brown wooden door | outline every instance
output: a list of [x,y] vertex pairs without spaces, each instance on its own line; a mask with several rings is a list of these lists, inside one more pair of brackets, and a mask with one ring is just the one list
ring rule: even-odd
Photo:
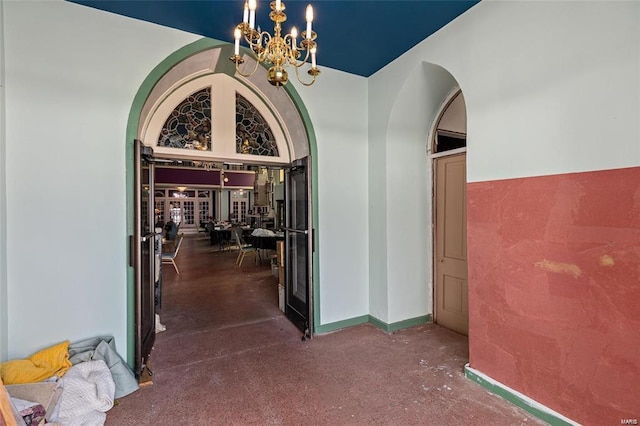
[[467,267],[466,208],[466,153],[439,158],[435,160],[435,228],[436,232],[435,253],[435,317],[436,323],[462,334],[468,335],[468,300]]

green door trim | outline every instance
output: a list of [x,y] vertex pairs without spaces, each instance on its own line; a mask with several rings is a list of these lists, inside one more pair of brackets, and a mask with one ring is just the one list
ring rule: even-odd
[[[173,67],[188,57],[206,50],[217,48],[229,48],[230,44],[225,42],[206,38],[202,38],[173,52],[153,69],[143,81],[134,98],[129,114],[126,131],[125,146],[126,177],[125,181],[126,205],[126,226],[123,244],[128,253],[130,249],[130,241],[129,236],[133,235],[134,228],[133,217],[134,202],[133,181],[133,150],[130,141],[138,137],[137,131],[143,106],[158,81]],[[312,122],[308,112],[301,98],[293,85],[288,83],[284,88],[297,108],[305,127],[309,143],[309,150],[312,166],[312,222],[317,237],[319,228],[318,201],[317,142]],[[132,266],[127,266],[127,361],[130,366],[134,364],[135,352],[135,288],[134,271]],[[320,322],[319,279],[319,239],[314,237],[312,289],[314,334]],[[216,71],[221,72],[234,77],[235,69],[231,67],[217,67]]]

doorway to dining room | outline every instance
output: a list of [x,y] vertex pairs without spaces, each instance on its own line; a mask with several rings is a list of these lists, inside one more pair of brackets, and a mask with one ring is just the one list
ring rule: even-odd
[[[284,312],[303,333],[303,338],[312,335],[315,315],[313,278],[318,254],[313,248],[314,241],[312,237],[317,221],[313,208],[317,194],[312,189],[315,139],[303,105],[289,90],[260,87],[260,81],[249,81],[232,75],[223,67],[219,70],[212,64],[225,55],[225,46],[201,50],[201,46],[186,46],[178,72],[173,56],[159,66],[171,71],[152,73],[141,89],[139,115],[129,128],[137,128],[136,135],[148,149],[153,150],[154,166],[159,170],[179,167],[166,162],[190,163],[189,179],[160,182],[159,178],[149,194],[148,205],[153,206],[149,223],[155,223],[156,219],[180,219],[182,231],[186,236],[185,244],[175,259],[181,271],[164,266],[165,278],[175,273],[177,281],[185,281],[189,275],[182,272],[192,264],[184,259],[192,241],[204,242],[200,224],[211,216],[214,228],[232,225],[268,229],[278,222],[284,235]],[[274,193],[280,189],[272,186],[270,195],[261,193],[263,186],[255,184],[265,170],[269,177],[277,171],[281,193],[279,197]],[[214,247],[209,244],[209,252],[229,253],[228,246]],[[150,290],[143,283],[132,285],[135,294]],[[273,276],[270,264],[263,261],[266,271]],[[131,321],[134,340],[140,336]],[[237,270],[247,269],[250,264],[245,261]],[[264,195],[270,203],[258,202]],[[248,182],[245,175],[252,175],[252,181]],[[286,126],[282,117],[287,116]]]
[[[163,234],[162,257],[176,250],[171,263],[162,264],[160,285],[155,290],[158,330],[174,326],[175,319],[191,316],[190,307],[201,312],[197,315],[211,327],[224,326],[214,320],[223,309],[218,305],[223,298],[215,292],[201,292],[197,303],[212,303],[211,319],[199,306],[180,302],[182,292],[191,292],[195,286],[213,286],[224,293],[233,290],[235,295],[244,294],[240,289],[250,286],[252,312],[237,308],[243,298],[235,298],[228,307],[247,314],[247,318],[234,318],[241,324],[247,321],[258,321],[253,313],[280,308],[276,314],[264,319],[271,321],[278,315],[287,316],[303,333],[303,339],[309,336],[309,324],[305,313],[309,311],[309,302],[306,247],[308,235],[306,218],[308,213],[303,207],[307,205],[308,184],[304,164],[289,168],[269,166],[220,164],[220,168],[212,167],[206,170],[190,161],[164,158],[149,158],[154,178],[149,180],[152,184],[143,191],[149,197],[147,204],[153,207],[154,228]],[[181,242],[179,254],[164,224],[175,221],[178,227],[173,237]],[[263,299],[256,299],[252,284],[269,282]],[[243,199],[251,206],[245,211],[239,211],[236,196],[244,191]],[[171,306],[168,322],[164,317],[165,308],[176,303],[180,306],[178,312]],[[149,362],[142,362],[143,368],[149,370]],[[208,271],[214,275],[206,275],[207,267],[218,266]],[[151,354],[145,354],[146,361],[152,359]],[[197,216],[202,220],[193,226]],[[176,212],[181,206],[189,206]],[[265,305],[256,309],[258,303]]]

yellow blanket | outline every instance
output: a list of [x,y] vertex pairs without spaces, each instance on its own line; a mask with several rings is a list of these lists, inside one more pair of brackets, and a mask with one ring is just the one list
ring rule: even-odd
[[69,343],[68,340],[38,352],[25,359],[8,361],[0,364],[0,375],[3,382],[7,385],[39,382],[53,376],[62,377],[71,366],[68,349]]

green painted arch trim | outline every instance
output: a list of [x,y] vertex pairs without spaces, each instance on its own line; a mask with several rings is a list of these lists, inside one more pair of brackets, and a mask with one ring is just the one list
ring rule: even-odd
[[[126,179],[126,227],[123,244],[127,253],[130,249],[129,244],[129,236],[134,234],[134,193],[133,189],[134,181],[134,159],[132,141],[137,138],[137,131],[143,106],[155,85],[170,69],[188,57],[206,50],[222,47],[225,52],[231,44],[222,41],[206,38],[202,38],[177,50],[169,55],[152,70],[142,83],[135,96],[129,113],[126,130],[125,145]],[[319,230],[318,199],[317,141],[311,118],[301,98],[293,84],[289,84],[284,87],[297,109],[304,124],[308,138],[311,163],[312,213],[312,224],[316,234]],[[127,274],[127,361],[130,366],[134,365],[135,351],[135,280],[133,267],[128,266]],[[319,239],[314,237],[312,288],[313,314],[314,333],[320,321],[319,278]],[[224,65],[223,61],[219,61],[215,71],[224,73],[233,77],[235,71],[234,67]]]

